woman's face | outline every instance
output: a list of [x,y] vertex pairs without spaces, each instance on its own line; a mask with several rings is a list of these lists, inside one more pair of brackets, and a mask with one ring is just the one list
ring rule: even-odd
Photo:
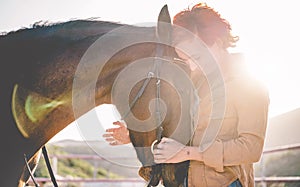
[[194,41],[196,37],[195,35],[191,33],[184,30],[182,30],[179,28],[175,28],[173,31],[173,43],[172,43],[178,56],[183,60],[187,62],[190,66],[192,70],[193,69],[196,67],[194,67],[195,65],[192,59],[194,55],[198,54],[198,53],[193,46]]
[[179,28],[175,28],[173,31],[173,43],[172,43],[175,48],[176,52],[177,52],[178,56],[184,60],[188,60],[191,55],[192,51],[192,45],[190,45],[194,42],[196,35],[195,37],[193,33],[188,32],[185,30]]
[[212,71],[214,69],[215,65],[214,54],[213,54],[215,50],[211,50],[211,48],[206,45],[198,36],[198,35],[185,30],[186,29],[181,29],[176,27],[173,31],[173,45],[178,56],[189,64],[191,69],[194,70],[198,67],[202,70],[206,71],[208,73]]

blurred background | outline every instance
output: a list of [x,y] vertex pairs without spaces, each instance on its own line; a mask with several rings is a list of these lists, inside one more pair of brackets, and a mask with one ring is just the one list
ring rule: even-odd
[[[300,112],[300,88],[299,84],[300,80],[299,68],[300,59],[299,54],[300,30],[298,2],[293,0],[280,1],[268,0],[263,1],[255,0],[250,1],[222,0],[206,0],[207,5],[212,7],[231,23],[233,33],[241,38],[233,52],[239,52],[244,54],[249,71],[268,87],[271,101],[270,105],[269,122],[265,147],[265,153],[260,163],[256,163],[256,175],[259,186],[300,186],[299,178],[300,174],[300,153],[299,149],[300,138],[299,134]],[[90,136],[83,135],[76,122],[71,124],[52,139],[48,144],[53,161],[57,176],[66,179],[112,179],[119,180],[119,183],[111,184],[110,180],[104,181],[105,186],[126,186],[127,182],[140,186],[144,185],[136,172],[140,165],[131,145],[111,147],[103,140],[102,135],[105,129],[112,126],[112,122],[120,118],[113,105],[102,105],[95,109],[99,117],[97,121],[86,121],[96,132],[100,132]],[[41,1],[33,0],[0,0],[0,32],[3,34],[23,28],[30,28],[34,24],[40,22],[56,23],[78,19],[92,19],[131,24],[136,24],[148,22],[156,23],[158,14],[162,6],[167,4],[172,18],[178,12],[194,5],[201,1],[183,0],[154,0],[150,1],[132,0],[125,1],[117,0],[104,1],[100,0],[79,0],[75,1],[65,0],[45,0]],[[43,164],[40,165],[36,175],[42,178],[48,177]],[[92,180],[88,183],[79,183],[66,182],[65,185],[84,186],[93,185]],[[267,184],[259,181],[269,181]]]

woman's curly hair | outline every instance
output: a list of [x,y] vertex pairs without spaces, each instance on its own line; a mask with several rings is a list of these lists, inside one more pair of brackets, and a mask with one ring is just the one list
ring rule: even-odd
[[174,16],[173,21],[174,24],[183,27],[188,30],[192,32],[197,31],[199,37],[209,46],[213,45],[217,40],[221,40],[223,44],[223,48],[234,47],[239,38],[231,34],[231,27],[227,20],[221,18],[220,14],[209,7],[204,3],[195,4],[191,9],[187,9],[180,12]]

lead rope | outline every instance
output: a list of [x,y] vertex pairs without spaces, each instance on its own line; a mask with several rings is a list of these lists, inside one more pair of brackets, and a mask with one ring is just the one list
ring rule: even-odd
[[[162,137],[163,128],[161,122],[162,124],[161,113],[160,108],[161,108],[160,104],[160,100],[161,96],[160,95],[161,81],[160,76],[160,72],[159,70],[162,62],[160,58],[156,58],[155,60],[155,64],[156,68],[155,67],[156,73],[156,124],[158,128],[157,131],[157,139],[156,137],[157,142],[160,142]],[[161,45],[158,45],[156,49],[156,51],[157,57],[161,57],[163,53],[163,49]]]
[[[162,136],[163,128],[161,123],[162,123],[160,107],[160,97],[161,99],[160,92],[161,81],[160,76],[160,72],[159,70],[162,62],[160,58],[161,56],[162,58],[163,50],[163,49],[161,45],[158,45],[156,49],[156,58],[154,63],[156,75],[156,100],[155,104],[156,112],[156,119],[157,133],[156,138],[150,147],[152,154],[153,152],[154,146],[155,144],[160,142],[162,138]],[[154,176],[152,174],[149,181],[147,185],[147,187],[151,187],[151,185],[150,184]],[[161,168],[161,166],[163,165],[159,164],[156,166]],[[160,170],[161,172],[161,169]]]
[[33,182],[36,187],[39,187],[39,184],[36,182],[33,174],[28,163],[28,160],[26,154],[24,154],[24,157],[25,165],[28,171]]
[[58,185],[56,181],[56,178],[55,177],[52,169],[51,166],[48,154],[45,146],[43,146],[42,150],[44,157],[47,167],[49,173],[51,178],[52,184],[53,182],[54,187],[58,187]]
[[[43,154],[46,164],[47,168],[51,178],[52,184],[53,182],[54,187],[58,187],[58,184],[57,183],[52,169],[51,166],[48,154],[45,146],[43,146],[42,150]],[[39,187],[39,185],[36,181],[33,174],[31,169],[30,168],[26,154],[24,154],[24,157],[25,165],[35,186],[35,187]]]

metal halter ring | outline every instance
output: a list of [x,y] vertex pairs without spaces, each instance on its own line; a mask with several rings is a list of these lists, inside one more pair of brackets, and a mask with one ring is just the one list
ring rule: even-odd
[[151,145],[151,151],[153,155],[154,153],[154,145],[158,142],[157,138],[156,141],[155,139]]

